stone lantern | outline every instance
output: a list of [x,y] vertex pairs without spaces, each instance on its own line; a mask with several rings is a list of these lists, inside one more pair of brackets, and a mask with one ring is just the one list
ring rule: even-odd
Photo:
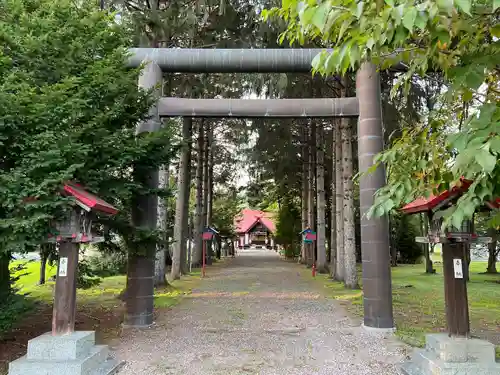
[[[471,185],[472,181],[462,180],[461,185],[436,196],[432,195],[428,198],[420,198],[402,208],[403,213],[409,214],[422,213],[427,215],[429,222],[429,231],[426,236],[415,238],[418,243],[441,243],[442,247],[447,333],[426,335],[426,348],[416,350],[411,360],[403,365],[403,372],[408,375],[463,374],[500,374],[500,364],[495,362],[495,346],[487,341],[471,338],[470,330],[466,275],[468,264],[466,254],[467,247],[470,243],[477,242],[488,243],[492,239],[488,237],[479,237],[474,233],[471,221],[464,221],[460,228],[452,228],[442,231],[443,218],[445,209],[455,204],[458,199]],[[486,205],[485,209],[498,209],[498,200]]]
[[58,244],[59,258],[56,279],[53,310],[52,331],[29,341],[27,355],[9,364],[9,375],[91,375],[95,374],[106,375],[116,372],[120,364],[110,357],[108,347],[104,345],[95,345],[95,331],[85,331],[75,332],[76,294],[76,288],[79,248],[80,243],[95,243],[103,241],[103,237],[98,236],[92,232],[92,220],[99,215],[115,215],[118,210],[98,197],[88,192],[81,186],[73,182],[64,183],[61,194],[69,198],[63,219],[53,223],[53,227],[46,241]]

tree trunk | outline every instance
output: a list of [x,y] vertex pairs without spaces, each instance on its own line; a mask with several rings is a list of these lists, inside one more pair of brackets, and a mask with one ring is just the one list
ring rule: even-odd
[[[311,120],[310,125],[310,135],[308,151],[309,153],[309,167],[308,190],[308,227],[313,231],[315,231],[315,188],[314,184],[315,180],[315,170],[314,159],[316,143],[315,136],[316,131],[315,126],[315,122]],[[306,256],[306,262],[307,266],[311,267],[313,263],[313,259],[315,248],[314,242],[307,245]]]
[[[470,243],[466,243],[463,247],[465,254],[464,253],[464,258],[466,262],[466,266],[464,270],[464,278],[468,281],[466,282],[470,281],[470,273],[471,253],[471,247]],[[474,233],[474,214],[472,218],[469,222],[469,224],[468,228],[470,233]]]
[[[424,248],[425,263],[426,273],[428,274],[432,274],[436,273],[436,271],[433,267],[433,263],[431,258],[431,254],[430,250],[431,248],[430,244],[423,244]],[[428,235],[429,225],[426,215],[420,213],[420,217],[422,236],[426,236]]]
[[[302,129],[302,149],[301,153],[302,161],[302,189],[301,210],[301,214],[302,230],[306,229],[308,225],[308,219],[309,181],[309,163],[308,138],[308,134],[307,127],[303,126]],[[300,261],[303,265],[307,263],[307,257],[308,245],[303,241],[301,241],[301,252]]]
[[55,249],[55,244],[42,244],[40,247],[40,272],[38,285],[44,285],[46,282],[46,266],[51,253],[53,249],[54,247]]
[[40,253],[40,269],[39,280],[38,285],[45,285],[46,281],[46,270],[47,258],[43,252],[42,250]]
[[214,140],[213,129],[212,125],[209,130],[208,141],[209,150],[208,154],[208,185],[207,218],[207,226],[212,226],[213,220],[213,191],[214,183],[213,179],[214,155],[214,148],[213,144]]
[[326,213],[325,190],[324,157],[324,148],[325,144],[324,139],[324,132],[323,125],[321,122],[317,128],[316,147],[316,176],[317,184],[316,182],[317,204],[317,257],[316,268],[319,273],[328,273],[326,254],[326,225],[325,221]]
[[189,270],[191,273],[193,254],[193,243],[192,239],[193,225],[193,220],[191,215],[188,215],[188,222],[186,238],[186,243],[188,258],[188,262]]
[[337,140],[337,133],[340,131],[338,122],[340,121],[336,119],[333,123],[332,136],[332,141],[331,186],[331,222],[330,249],[330,275],[332,279],[336,279],[337,265],[337,241],[338,243],[337,234],[337,184],[336,179],[337,173],[336,171],[338,166],[336,162]]
[[10,294],[11,292],[10,271],[9,266],[11,257],[10,253],[6,253],[0,252],[0,298],[4,298]]
[[[160,239],[156,246],[155,270],[154,279],[154,283],[155,287],[162,287],[168,284],[166,277],[166,252],[168,248],[167,241],[167,208],[166,199],[163,197],[158,197],[157,227],[160,233]],[[169,173],[168,166],[163,166],[159,172],[159,189],[164,190],[168,189]]]
[[187,173],[186,182],[187,187],[185,191],[184,212],[183,219],[184,217],[183,230],[182,243],[181,254],[183,261],[181,264],[181,273],[186,274],[190,271],[190,265],[189,263],[191,260],[189,256],[188,242],[189,234],[190,199],[191,193],[191,156],[192,134],[192,125],[190,131],[191,138],[189,143],[190,149],[188,160],[188,169]]
[[344,235],[344,251],[345,273],[344,278],[346,287],[354,289],[359,287],[356,263],[355,233],[353,188],[353,170],[352,147],[352,125],[350,119],[342,119],[342,126],[341,130],[342,136],[342,145],[343,173],[343,186],[344,190],[343,209],[343,215],[344,225],[343,229]]
[[203,159],[204,151],[203,153],[204,141],[204,118],[199,122],[198,129],[197,152],[196,181],[196,200],[195,215],[193,229],[193,239],[194,243],[193,258],[193,266],[200,266],[202,259],[202,241],[203,219]]
[[498,232],[499,231],[494,228],[489,228],[488,231],[488,236],[492,238],[492,242],[488,244],[488,261],[487,268],[486,272],[490,274],[497,274],[498,272],[496,266],[497,259],[499,252],[497,248],[498,240]]
[[185,191],[190,188],[190,154],[192,118],[183,118],[182,135],[183,143],[181,153],[181,157],[179,161],[178,176],[178,187],[176,205],[176,211],[174,229],[174,247],[172,260],[171,279],[179,279],[182,271],[185,271],[186,257],[186,253],[184,237],[186,230],[185,226],[187,222],[186,211],[186,199],[188,195]]
[[[204,139],[203,154],[203,200],[202,221],[202,225],[201,232],[208,224],[208,205],[209,183],[209,166],[210,144],[210,139],[211,125],[209,121],[206,121],[206,131]],[[206,264],[211,266],[212,262],[212,247],[211,241],[206,243]]]
[[336,190],[336,232],[337,246],[336,251],[337,257],[335,279],[339,281],[344,281],[345,277],[345,262],[344,239],[344,221],[343,217],[344,197],[343,172],[344,165],[342,157],[343,148],[341,135],[342,133],[341,119],[336,124],[337,128],[335,142],[335,150],[336,168],[335,172]]
[[[353,166],[352,143],[353,132],[352,129],[352,121],[346,118],[341,118],[341,125],[342,148],[343,170],[343,178],[344,198],[343,203],[344,235],[345,287],[352,289],[359,288],[356,260],[355,227],[354,191],[353,176]],[[342,97],[346,96],[347,85],[349,84],[348,79],[343,79],[342,82],[344,87],[342,91]]]
[[[208,142],[208,152],[206,153],[207,159],[207,188],[208,188],[206,205],[207,203],[207,218],[206,216],[207,227],[211,227],[213,222],[213,162],[214,158],[213,151],[213,144],[214,138],[213,133],[214,123],[209,127],[207,136]],[[220,237],[217,238],[219,239],[210,241],[207,245],[207,253],[210,258],[210,265],[214,257],[214,245],[215,247],[215,258],[220,259],[219,246],[219,241]]]

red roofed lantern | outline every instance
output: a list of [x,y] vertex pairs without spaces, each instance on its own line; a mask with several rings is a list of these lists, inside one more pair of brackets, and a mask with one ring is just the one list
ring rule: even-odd
[[[443,271],[444,277],[446,314],[448,333],[451,337],[470,338],[470,330],[466,275],[468,269],[466,253],[468,244],[472,242],[481,242],[486,243],[492,240],[488,237],[478,237],[473,231],[472,220],[464,220],[460,228],[447,229],[443,232],[442,227],[444,210],[456,203],[459,197],[468,190],[473,182],[469,180],[461,179],[458,185],[437,195],[432,195],[427,198],[419,198],[403,207],[402,212],[409,214],[423,213],[427,215],[429,223],[429,233],[424,237],[417,237],[416,241],[422,243],[442,243]],[[499,207],[500,199],[486,204],[486,208],[495,209]]]
[[79,249],[80,243],[93,243],[102,242],[105,238],[92,235],[91,231],[93,218],[97,215],[115,215],[118,210],[95,195],[90,193],[77,183],[69,182],[63,184],[62,195],[72,198],[66,217],[62,220],[54,222],[55,233],[49,234],[47,242],[54,242],[58,244],[59,259],[54,294],[54,301],[52,327],[52,335],[58,335],[72,334],[75,327],[76,289]]
[[93,194],[90,193],[81,186],[73,182],[66,182],[63,187],[62,194],[73,198],[73,204],[68,213],[65,220],[53,222],[54,232],[49,234],[48,242],[58,242],[69,241],[75,243],[96,243],[104,241],[103,237],[94,236],[91,231],[92,221],[95,216],[100,214],[111,215],[118,213],[117,209]]

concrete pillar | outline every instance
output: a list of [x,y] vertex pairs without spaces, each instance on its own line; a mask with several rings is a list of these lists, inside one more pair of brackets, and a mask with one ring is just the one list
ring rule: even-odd
[[245,236],[244,245],[249,245],[249,234],[247,233],[245,233]]
[[[141,327],[152,325],[153,321],[154,268],[156,248],[155,243],[151,242],[143,245],[141,249],[129,252],[127,276],[126,309],[124,326]],[[155,230],[157,222],[157,197],[153,194],[138,195],[133,198],[132,217],[132,223],[136,227],[148,230]],[[145,66],[139,78],[138,87],[147,90],[154,88],[158,97],[161,93],[162,71],[157,64],[149,62]],[[145,165],[135,165],[134,170],[134,180],[155,190],[158,186],[158,170],[152,169]],[[135,133],[139,136],[143,133],[158,131],[161,125],[158,113],[158,108],[156,104],[149,110],[149,119],[139,124]]]
[[[387,216],[367,219],[365,215],[374,202],[374,193],[386,184],[385,167],[381,165],[374,173],[361,177],[360,182],[361,245],[363,272],[364,306],[364,325],[371,328],[390,329],[394,327],[393,317],[389,241],[389,228]],[[373,165],[373,159],[376,154],[383,150],[383,138],[381,100],[379,75],[372,63],[364,62],[357,73],[356,90],[359,103],[358,142],[359,173],[363,173]]]

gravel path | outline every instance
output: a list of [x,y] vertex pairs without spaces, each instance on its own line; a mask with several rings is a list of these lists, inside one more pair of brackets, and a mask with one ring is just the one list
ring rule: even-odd
[[118,375],[162,375],[169,374],[202,375],[220,374],[229,375],[255,374],[266,375],[322,374],[335,375],[397,375],[397,364],[404,359],[405,348],[393,338],[368,333],[360,326],[360,322],[349,318],[342,307],[335,301],[324,297],[319,286],[299,274],[300,266],[280,260],[275,252],[263,250],[243,250],[226,266],[216,269],[208,269],[207,277],[193,294],[158,319],[154,327],[148,330],[129,333],[121,339],[114,355],[128,362]]

